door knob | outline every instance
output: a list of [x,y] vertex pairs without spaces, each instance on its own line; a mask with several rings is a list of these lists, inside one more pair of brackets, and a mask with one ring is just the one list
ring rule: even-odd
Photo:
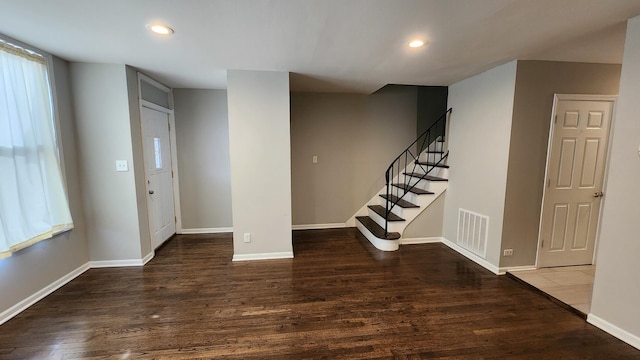
[[149,190],[149,194],[154,194],[154,191],[153,190]]
[[604,195],[603,192],[599,191],[601,192],[595,192],[593,195],[593,197],[598,198],[603,196]]

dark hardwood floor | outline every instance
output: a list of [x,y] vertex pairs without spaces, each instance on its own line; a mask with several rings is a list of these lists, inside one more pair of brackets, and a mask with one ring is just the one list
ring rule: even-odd
[[440,244],[408,245],[393,253],[382,253],[372,248],[364,238],[352,229],[294,232],[295,259],[232,263],[231,235],[198,236],[177,236],[158,251],[155,258],[143,268],[118,268],[90,270],[0,327],[0,359],[156,359],[530,359],[640,359],[639,351],[592,326],[579,317],[505,276],[498,277]]

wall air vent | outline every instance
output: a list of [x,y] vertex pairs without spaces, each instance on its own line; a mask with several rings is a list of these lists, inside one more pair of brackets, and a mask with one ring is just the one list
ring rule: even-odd
[[489,217],[467,210],[459,208],[458,227],[456,243],[465,249],[483,258],[486,258],[486,248],[488,235]]

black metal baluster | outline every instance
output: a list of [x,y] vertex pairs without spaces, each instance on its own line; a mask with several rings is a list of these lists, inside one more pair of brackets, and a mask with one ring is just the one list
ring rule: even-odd
[[[385,202],[385,225],[384,232],[385,238],[387,237],[388,233],[388,228],[389,208],[389,204],[387,199]],[[389,193],[389,169],[387,169],[387,171],[385,175],[386,185],[386,198],[388,199],[390,194]],[[393,173],[393,163],[390,168],[392,173]],[[393,176],[390,178],[393,179]]]

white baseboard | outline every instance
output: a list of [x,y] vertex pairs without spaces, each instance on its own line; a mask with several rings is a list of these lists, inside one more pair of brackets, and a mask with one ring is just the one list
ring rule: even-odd
[[592,314],[588,314],[587,318],[587,322],[593,325],[615,337],[621,340],[638,349],[640,349],[640,337],[630,333],[627,331],[620,328],[597,316]]
[[86,271],[90,268],[89,263],[85,263],[79,267],[55,281],[4,311],[0,315],[0,325],[1,325],[45,297],[77,277]]
[[500,267],[499,270],[500,274],[505,274],[508,272],[515,272],[522,271],[535,270],[537,269],[535,265],[529,265],[527,266],[520,266],[504,267]]
[[463,248],[451,241],[443,237],[442,239],[442,243],[471,260],[478,264],[497,275],[502,275],[505,273],[500,273],[500,268],[492,264],[486,260],[478,256]]
[[401,238],[400,241],[400,245],[420,244],[431,243],[441,243],[442,241],[442,237],[422,237],[420,238]]
[[218,228],[201,228],[181,229],[181,231],[177,233],[180,234],[202,234],[223,233],[229,233],[233,232],[233,228],[231,227],[220,227]]
[[[220,228],[200,228],[182,229],[178,234],[202,234],[225,233],[229,233],[233,232],[233,227],[222,227]],[[292,225],[292,230],[310,230],[321,229],[342,228],[347,227],[346,223],[326,223],[324,224],[312,224]]]
[[292,230],[308,230],[323,229],[342,228],[346,227],[346,223],[328,223],[324,224],[310,224],[296,225],[292,225]]
[[151,252],[144,257],[143,256],[142,263],[144,265],[145,265],[155,256],[155,252],[153,249]]
[[292,251],[287,252],[266,253],[246,254],[234,254],[232,261],[241,261],[260,260],[283,259],[290,259],[295,257]]
[[513,272],[531,270],[536,270],[535,265],[505,267],[498,267],[470,252],[456,244],[442,237],[425,237],[423,238],[400,238],[400,244],[404,245],[430,243],[442,243],[489,270],[498,275],[504,275],[509,271]]
[[118,260],[100,261],[90,261],[84,264],[48,285],[4,311],[0,315],[0,325],[1,325],[45,297],[71,281],[86,271],[92,268],[123,267],[142,266],[150,261],[154,256],[156,252],[152,251],[141,259]]
[[124,267],[143,266],[145,262],[144,263],[144,259],[127,259],[123,260],[114,260],[94,261],[90,261],[89,264],[90,268],[99,268],[120,267]]

